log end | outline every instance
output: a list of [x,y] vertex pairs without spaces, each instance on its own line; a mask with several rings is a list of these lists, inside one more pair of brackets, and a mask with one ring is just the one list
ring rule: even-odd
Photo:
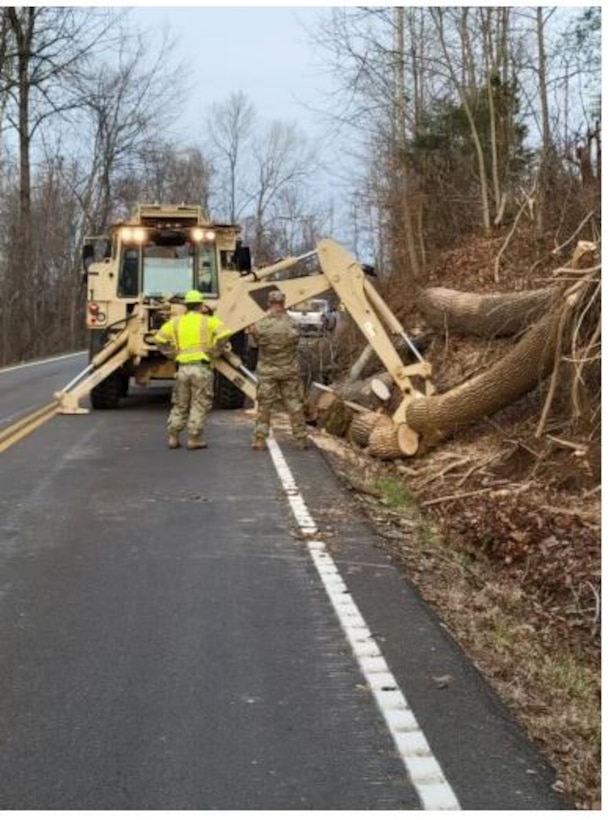
[[397,434],[397,443],[402,452],[407,456],[412,456],[416,454],[418,450],[420,439],[419,434],[406,423],[402,423],[398,425]]

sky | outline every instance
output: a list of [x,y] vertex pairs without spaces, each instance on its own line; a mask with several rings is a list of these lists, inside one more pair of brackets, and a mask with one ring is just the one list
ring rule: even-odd
[[183,118],[188,129],[202,126],[207,106],[213,102],[225,102],[234,91],[243,91],[265,121],[277,119],[293,121],[312,137],[322,133],[322,121],[317,124],[311,109],[320,105],[321,97],[329,86],[329,78],[322,68],[320,55],[312,48],[307,29],[314,30],[329,11],[326,7],[299,6],[263,7],[147,7],[131,8],[130,16],[140,28],[147,29],[159,43],[164,29],[176,37],[176,55],[190,67],[195,85],[199,84],[202,90],[191,95]]
[[346,228],[344,201],[348,201],[347,181],[354,171],[337,136],[337,126],[320,112],[329,109],[328,94],[334,83],[323,63],[323,55],[312,45],[312,36],[330,14],[330,6],[311,6],[173,7],[163,6],[131,7],[128,19],[149,32],[152,43],[160,44],[165,31],[176,41],[173,63],[186,63],[194,90],[187,98],[183,115],[176,124],[177,135],[187,144],[205,144],[205,122],[210,104],[226,102],[233,92],[242,91],[254,106],[260,123],[268,125],[275,120],[294,123],[317,149],[318,166],[312,175],[310,188],[322,208],[333,208],[334,222],[332,229],[343,241]]

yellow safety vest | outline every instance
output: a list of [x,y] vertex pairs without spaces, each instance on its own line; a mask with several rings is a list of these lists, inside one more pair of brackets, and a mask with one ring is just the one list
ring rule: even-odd
[[185,363],[202,361],[209,362],[212,349],[219,341],[230,336],[231,332],[225,328],[221,320],[214,316],[191,311],[183,315],[169,320],[161,328],[155,336],[155,342],[162,346],[171,346],[177,351],[175,359],[179,363]]

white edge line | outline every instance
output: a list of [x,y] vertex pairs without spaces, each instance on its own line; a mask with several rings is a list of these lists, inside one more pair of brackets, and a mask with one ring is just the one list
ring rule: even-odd
[[[425,810],[460,810],[460,805],[425,737],[397,682],[353,599],[333,559],[328,552],[324,541],[313,538],[307,542],[310,554],[356,659],[384,718],[409,777]],[[305,536],[315,536],[319,529],[311,516],[285,459],[274,437],[270,435],[268,442],[271,458],[299,527]]]
[[10,366],[4,368],[0,368],[0,375],[19,369],[24,369],[29,367],[51,363],[73,357],[85,354],[87,351],[76,351],[78,352],[71,353],[49,358],[28,362]]

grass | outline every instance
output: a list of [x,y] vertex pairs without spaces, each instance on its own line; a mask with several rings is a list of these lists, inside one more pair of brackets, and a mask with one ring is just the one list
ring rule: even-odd
[[399,479],[391,477],[378,478],[373,484],[383,504],[392,509],[408,512],[415,510],[415,502],[403,482]]

